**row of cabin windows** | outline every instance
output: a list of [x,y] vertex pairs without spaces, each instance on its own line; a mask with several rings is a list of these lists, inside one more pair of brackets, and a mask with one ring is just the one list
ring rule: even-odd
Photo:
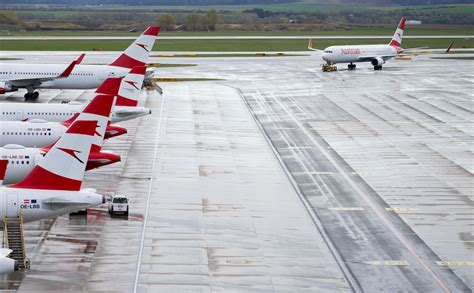
[[[59,73],[41,73],[35,72],[37,73],[25,72],[13,72],[13,74],[33,75],[49,75],[56,76],[61,74]],[[93,76],[93,74],[91,73],[72,73],[69,75],[78,76]],[[0,74],[12,74],[12,72],[0,72]]]
[[50,115],[48,116],[54,115],[65,116],[69,116],[73,115],[73,113],[69,113],[55,112],[28,112],[27,115]]
[[25,161],[19,161],[9,160],[9,164],[30,164],[29,160]]
[[51,132],[2,132],[2,135],[29,135],[34,136],[34,135],[38,136],[39,135],[51,136]]

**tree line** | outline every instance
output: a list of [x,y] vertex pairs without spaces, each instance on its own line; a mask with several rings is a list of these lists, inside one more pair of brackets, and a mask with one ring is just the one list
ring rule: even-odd
[[[216,10],[212,9],[200,14],[196,13],[190,13],[186,15],[185,20],[184,29],[190,31],[215,31],[219,20],[219,17]],[[158,24],[160,25],[161,29],[169,31],[174,30],[181,27],[176,25],[176,20],[173,14],[166,13],[164,14],[160,14],[157,20]]]

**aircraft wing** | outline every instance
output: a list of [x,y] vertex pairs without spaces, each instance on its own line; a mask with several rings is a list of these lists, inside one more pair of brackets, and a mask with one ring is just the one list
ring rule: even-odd
[[375,58],[381,58],[385,60],[399,56],[399,57],[406,56],[410,56],[428,54],[444,54],[449,53],[453,46],[454,42],[455,41],[452,41],[447,48],[447,49],[441,52],[439,50],[438,52],[434,51],[429,51],[425,50],[429,47],[425,47],[411,48],[405,49],[398,54],[387,55],[379,56],[361,56],[357,59],[360,61],[370,61]]
[[380,58],[384,60],[385,60],[396,57],[397,56],[401,56],[398,54],[391,54],[391,55],[373,56],[362,56],[358,57],[358,61],[371,61],[373,59]]
[[453,48],[454,42],[453,40],[449,45],[446,50],[442,51],[440,49],[430,50],[426,50],[430,48],[428,47],[411,48],[405,49],[401,52],[404,53],[407,55],[414,55],[433,54],[445,54],[449,53],[452,48]]
[[56,76],[43,77],[33,78],[21,78],[8,80],[8,83],[15,86],[20,87],[22,87],[30,85],[40,85],[41,83],[57,79],[63,78],[67,78],[71,73],[76,65],[83,59],[85,54],[81,54],[81,56],[76,60],[72,61],[69,65],[60,75]]

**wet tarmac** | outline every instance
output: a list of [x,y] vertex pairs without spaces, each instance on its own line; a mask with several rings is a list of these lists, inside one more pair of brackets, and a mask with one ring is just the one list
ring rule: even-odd
[[[344,291],[469,292],[474,288],[473,139],[473,61],[443,60],[420,56],[410,61],[388,61],[382,71],[374,72],[369,64],[359,64],[356,71],[347,71],[342,64],[338,72],[322,73],[317,56],[238,58],[192,58],[154,59],[149,62],[191,63],[199,66],[180,68],[161,68],[155,73],[161,77],[204,77],[225,79],[220,81],[169,83],[161,84],[165,95],[144,91],[143,102],[154,111],[151,116],[120,124],[128,128],[129,135],[108,140],[104,147],[122,155],[122,162],[87,174],[84,185],[103,192],[125,194],[132,200],[129,218],[109,217],[105,206],[90,210],[87,216],[77,215],[31,223],[26,228],[28,252],[33,267],[28,272],[4,276],[3,288],[23,292],[82,291],[146,292],[177,291],[252,291],[315,292]],[[63,99],[86,101],[91,93],[80,91],[44,90],[41,94],[41,102],[59,102]],[[21,52],[21,57],[33,62],[71,60],[75,53],[55,56]],[[103,53],[108,57],[100,60],[98,53],[88,56],[91,63],[112,59],[112,54]],[[21,100],[21,93],[8,94],[4,102]]]

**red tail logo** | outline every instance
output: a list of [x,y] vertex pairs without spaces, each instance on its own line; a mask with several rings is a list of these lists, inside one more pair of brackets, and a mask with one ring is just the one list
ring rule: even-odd
[[137,82],[129,81],[124,81],[134,87],[134,88],[138,90],[140,89],[136,86]]
[[98,129],[100,129],[100,125],[97,125],[95,131],[94,136],[99,136],[100,137],[101,136],[99,132],[98,133]]
[[78,157],[76,153],[81,153],[81,151],[71,149],[61,148],[58,147],[58,150],[60,150],[73,157],[81,163],[84,164],[84,162]]
[[137,43],[138,46],[142,48],[147,52],[149,52],[149,51],[146,47],[148,46],[144,44]]

